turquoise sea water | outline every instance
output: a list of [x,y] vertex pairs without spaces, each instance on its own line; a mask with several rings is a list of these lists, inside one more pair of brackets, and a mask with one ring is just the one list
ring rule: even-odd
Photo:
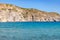
[[60,40],[60,22],[0,22],[0,40]]
[[60,28],[60,22],[0,22],[0,28]]

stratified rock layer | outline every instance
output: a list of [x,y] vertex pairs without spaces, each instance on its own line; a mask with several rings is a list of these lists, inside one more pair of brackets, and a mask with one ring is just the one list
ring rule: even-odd
[[33,21],[43,21],[44,22],[49,21],[47,22],[52,21],[60,21],[60,14],[53,12],[46,12],[39,10],[31,8],[32,9],[26,8],[22,8],[14,5],[8,4],[0,4],[0,22],[20,22]]

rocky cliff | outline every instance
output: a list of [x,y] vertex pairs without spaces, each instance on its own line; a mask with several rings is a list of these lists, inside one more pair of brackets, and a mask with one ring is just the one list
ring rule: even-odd
[[0,4],[0,22],[17,22],[30,21],[42,21],[46,22],[47,21],[60,21],[60,14],[59,14],[55,12],[47,12],[35,9],[31,8],[24,8],[13,5],[9,4]]

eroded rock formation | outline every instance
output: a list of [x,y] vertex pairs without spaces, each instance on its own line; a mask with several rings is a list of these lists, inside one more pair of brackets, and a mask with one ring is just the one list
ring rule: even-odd
[[30,21],[45,21],[43,22],[50,21],[60,21],[60,14],[53,12],[47,12],[35,9],[31,8],[32,9],[28,8],[24,8],[13,5],[9,4],[0,4],[0,22],[17,22]]

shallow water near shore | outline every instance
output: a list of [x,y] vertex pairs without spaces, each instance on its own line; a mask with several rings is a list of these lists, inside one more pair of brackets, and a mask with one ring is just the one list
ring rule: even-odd
[[60,22],[0,22],[0,40],[60,40]]

